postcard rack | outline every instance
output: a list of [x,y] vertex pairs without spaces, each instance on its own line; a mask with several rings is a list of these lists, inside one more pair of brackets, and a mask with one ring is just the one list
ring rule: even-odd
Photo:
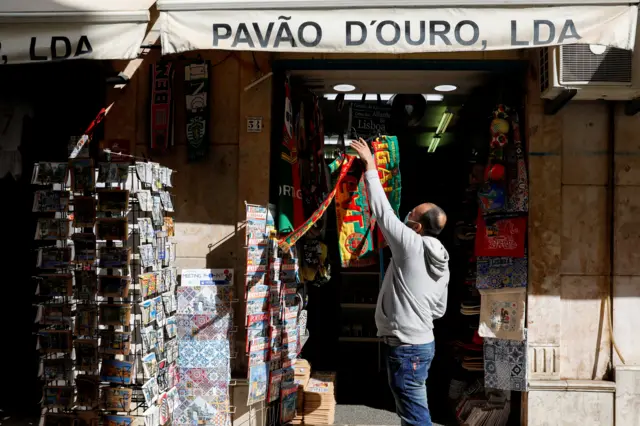
[[41,355],[40,375],[43,383],[43,426],[97,426],[162,425],[167,423],[178,400],[177,381],[177,324],[173,315],[176,310],[177,270],[174,265],[176,245],[174,241],[173,202],[170,194],[172,170],[155,163],[136,161],[130,157],[109,156],[94,163],[92,158],[75,158],[65,162],[40,162],[35,165],[31,183],[36,184],[33,209],[36,216],[37,286],[38,349]]
[[302,301],[298,294],[298,262],[295,246],[288,251],[281,250],[276,239],[272,207],[246,204],[246,231],[247,265],[245,280],[246,322],[246,349],[249,369],[248,373],[249,391],[247,405],[251,405],[261,402],[265,405],[269,426],[290,423],[295,418],[298,390],[298,385],[295,381],[294,362],[300,352],[300,329],[299,318],[302,307]]

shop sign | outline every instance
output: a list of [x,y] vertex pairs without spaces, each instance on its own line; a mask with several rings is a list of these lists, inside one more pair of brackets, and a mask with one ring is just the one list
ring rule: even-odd
[[425,52],[502,50],[580,43],[605,45],[631,50],[634,44],[638,9],[637,5],[614,5],[483,8],[479,7],[457,8],[408,8],[309,10],[199,10],[163,11],[161,31],[163,54],[172,54],[190,50],[211,49],[266,51],[374,53],[389,53],[393,54]]
[[183,269],[181,276],[181,280],[180,284],[183,286],[198,286],[221,285],[226,285],[233,284],[233,269]]
[[90,24],[76,23],[38,24],[0,24],[0,64],[36,63],[69,59],[91,59],[104,60],[133,59],[137,57],[148,23],[132,22],[126,23]]

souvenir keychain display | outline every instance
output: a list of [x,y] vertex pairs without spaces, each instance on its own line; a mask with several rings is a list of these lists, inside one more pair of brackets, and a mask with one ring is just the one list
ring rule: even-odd
[[179,400],[176,385],[177,370],[176,309],[177,270],[174,265],[176,249],[172,214],[174,210],[170,194],[172,170],[155,163],[137,161],[129,155],[112,155],[105,161],[91,159],[85,150],[68,162],[42,162],[35,165],[32,182],[36,187],[33,210],[38,215],[35,239],[37,246],[37,295],[39,306],[36,321],[41,325],[38,334],[38,349],[42,355],[40,373],[45,383],[43,390],[43,425],[143,425],[152,426],[170,424],[173,409]]

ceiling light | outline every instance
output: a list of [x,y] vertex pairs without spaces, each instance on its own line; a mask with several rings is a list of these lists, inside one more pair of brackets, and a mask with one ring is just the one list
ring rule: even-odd
[[439,85],[433,88],[437,91],[440,92],[449,92],[457,90],[457,86],[448,84],[443,84],[445,85]]
[[589,47],[589,49],[593,54],[598,55],[605,53],[607,46],[595,44],[590,44]]
[[447,128],[451,121],[453,117],[453,113],[447,111],[443,113],[443,114],[440,121],[436,131],[436,135],[440,136],[446,132]]
[[336,99],[338,95],[335,93],[328,93],[323,95],[325,99],[332,101]]
[[434,136],[432,139],[428,148],[428,152],[431,153],[435,152],[440,142],[440,136]]
[[338,92],[350,92],[355,90],[357,88],[353,85],[349,84],[338,84],[334,86],[333,85],[333,89]]
[[440,94],[423,94],[423,96],[427,101],[438,102],[443,100],[444,99],[444,95]]

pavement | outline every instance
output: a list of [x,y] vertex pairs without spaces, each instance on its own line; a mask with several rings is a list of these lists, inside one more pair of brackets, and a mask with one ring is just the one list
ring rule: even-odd
[[[336,408],[334,425],[341,426],[401,426],[399,417],[394,412],[361,405],[348,405],[338,404]],[[445,426],[434,423],[433,426]]]

